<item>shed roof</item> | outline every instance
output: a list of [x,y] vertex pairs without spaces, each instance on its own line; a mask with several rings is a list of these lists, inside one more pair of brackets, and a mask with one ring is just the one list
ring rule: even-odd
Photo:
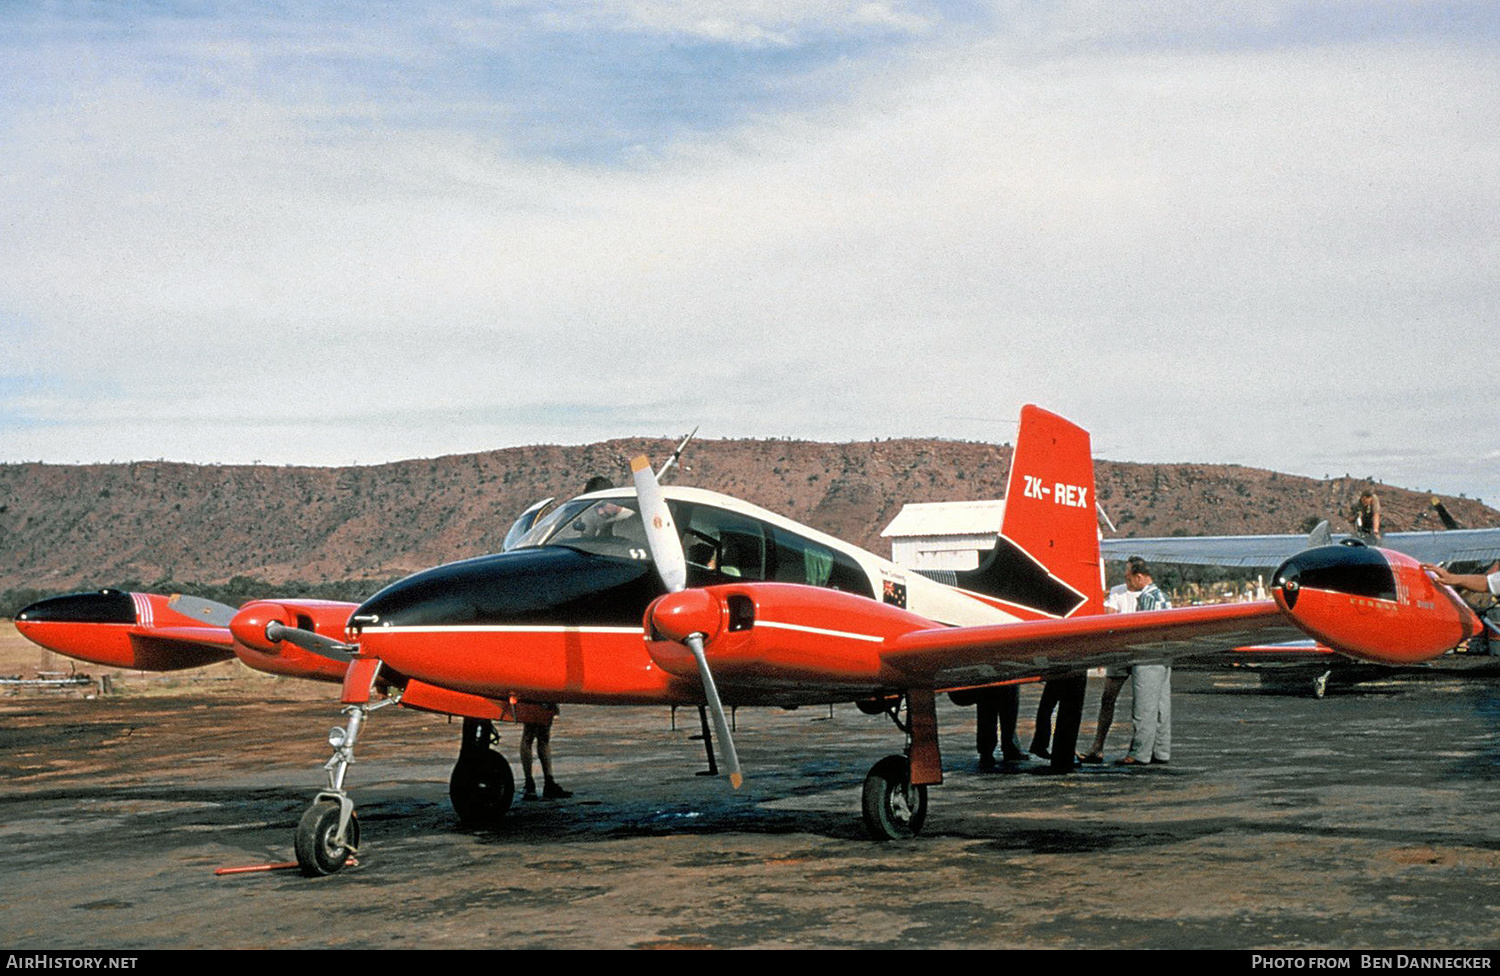
[[907,503],[881,533],[881,537],[901,537],[986,534],[998,532],[1003,520],[1004,500],[977,500],[973,501],[926,503]]

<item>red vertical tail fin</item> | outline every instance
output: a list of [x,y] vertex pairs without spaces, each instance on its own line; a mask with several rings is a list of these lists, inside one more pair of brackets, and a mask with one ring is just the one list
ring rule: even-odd
[[1046,569],[1049,575],[1079,595],[1078,606],[1069,615],[1102,612],[1103,588],[1096,507],[1094,471],[1089,432],[1059,416],[1028,403],[1023,409],[1008,483],[1001,535]]

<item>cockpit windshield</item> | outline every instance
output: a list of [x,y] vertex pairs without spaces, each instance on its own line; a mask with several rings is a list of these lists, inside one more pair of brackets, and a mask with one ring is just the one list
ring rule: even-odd
[[561,505],[539,521],[513,545],[515,549],[530,548],[548,545],[562,545],[585,551],[642,558],[645,554],[646,540],[635,497],[624,497],[612,499],[575,499]]
[[[761,519],[710,504],[672,499],[667,501],[679,530],[690,587],[740,581],[777,581],[875,595],[865,571],[847,554]],[[608,498],[591,497],[575,498],[554,509],[515,542],[511,549],[563,546],[584,552],[642,560],[651,558],[635,495],[622,495]]]

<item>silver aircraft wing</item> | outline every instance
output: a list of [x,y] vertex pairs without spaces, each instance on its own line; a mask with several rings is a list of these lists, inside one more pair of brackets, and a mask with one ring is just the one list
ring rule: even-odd
[[[1101,541],[1101,553],[1106,560],[1119,561],[1138,555],[1148,561],[1193,565],[1214,565],[1274,569],[1291,556],[1308,547],[1307,535],[1281,535],[1219,536],[1135,538],[1112,538]],[[1367,542],[1401,552],[1423,562],[1438,563],[1479,563],[1487,566],[1500,558],[1500,528],[1419,532],[1393,532]],[[1354,537],[1345,534],[1333,534],[1332,540],[1335,544]]]

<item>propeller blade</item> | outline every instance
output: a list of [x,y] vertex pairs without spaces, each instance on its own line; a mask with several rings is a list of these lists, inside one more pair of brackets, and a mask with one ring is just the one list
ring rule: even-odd
[[[686,561],[681,542],[656,475],[646,456],[639,456],[631,461],[632,473],[649,550],[663,583],[669,592],[676,593],[686,588]],[[726,757],[727,772],[732,786],[738,790],[744,779],[725,713],[706,657],[702,635],[693,633],[683,641],[694,655],[697,665],[708,708],[712,715],[716,732]]]
[[648,546],[660,577],[668,592],[680,592],[686,586],[686,561],[682,546],[660,485],[648,459],[642,454],[631,461],[633,480],[639,503]]
[[266,638],[274,643],[284,641],[309,652],[342,663],[346,663],[353,659],[358,650],[357,646],[343,643],[312,631],[288,627],[277,621],[270,621],[265,628]]
[[714,721],[715,731],[725,755],[728,778],[733,788],[738,789],[744,781],[737,753],[722,704],[707,661],[701,636],[692,634],[684,641],[696,659],[708,707]]

